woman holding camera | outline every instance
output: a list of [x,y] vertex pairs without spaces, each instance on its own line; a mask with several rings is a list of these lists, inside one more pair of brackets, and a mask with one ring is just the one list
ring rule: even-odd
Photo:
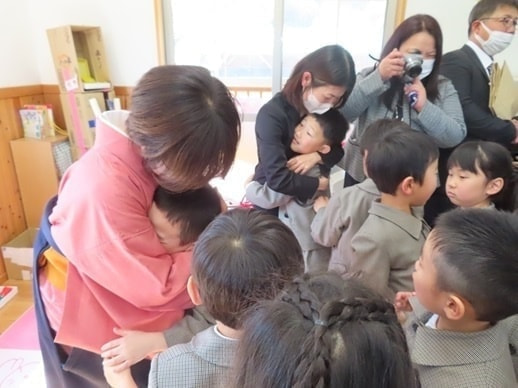
[[383,49],[379,63],[373,67],[362,70],[357,77],[357,83],[341,111],[350,122],[357,120],[353,131],[345,147],[344,168],[346,172],[344,186],[349,186],[364,180],[363,165],[359,147],[359,141],[365,128],[373,121],[384,118],[392,118],[401,120],[409,124],[413,129],[421,131],[434,138],[438,146],[442,148],[452,147],[460,143],[466,135],[466,128],[458,95],[450,80],[439,75],[439,68],[442,56],[442,33],[438,22],[430,15],[415,15],[403,21],[394,32]]

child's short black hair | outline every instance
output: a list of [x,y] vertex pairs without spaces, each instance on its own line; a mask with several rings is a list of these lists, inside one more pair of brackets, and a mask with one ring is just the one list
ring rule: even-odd
[[333,146],[340,146],[345,137],[346,133],[349,128],[349,123],[341,113],[336,109],[333,108],[322,114],[312,113],[308,114],[309,116],[313,116],[317,122],[321,127],[323,131],[323,135],[328,145]]
[[430,236],[434,261],[437,271],[437,286],[444,291],[457,293],[472,304],[477,320],[495,322],[518,313],[518,215],[502,211],[473,208],[457,209],[440,215]]
[[273,298],[282,287],[285,281],[303,272],[303,260],[300,246],[292,231],[276,217],[257,210],[233,209],[217,217],[200,236],[194,248],[192,266],[192,275],[198,287],[203,304],[207,310],[215,319],[232,328],[239,329],[245,312],[248,308],[259,300]]
[[157,208],[166,214],[168,221],[173,224],[179,222],[181,226],[180,235],[181,244],[184,245],[195,242],[200,234],[215,217],[222,212],[222,200],[217,191],[208,185],[202,188],[181,193],[172,193],[159,186],[155,191],[153,200]]
[[390,132],[400,130],[413,130],[410,126],[400,120],[394,119],[385,119],[387,118],[377,120],[368,125],[363,132],[359,141],[359,145],[362,156],[365,154],[365,151],[370,152],[375,143],[379,141],[382,137],[388,135]]
[[400,183],[407,177],[412,177],[417,183],[422,184],[425,176],[426,171],[430,164],[437,159],[439,154],[438,148],[431,137],[423,133],[412,130],[404,131],[390,132],[373,145],[371,153],[369,152],[366,164],[369,177],[374,181],[380,192],[393,195],[395,194]]

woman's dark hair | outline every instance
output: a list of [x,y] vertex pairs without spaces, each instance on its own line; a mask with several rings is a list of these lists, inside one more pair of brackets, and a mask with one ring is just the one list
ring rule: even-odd
[[516,203],[518,195],[517,184],[518,178],[518,174],[516,170],[513,166],[513,160],[508,150],[503,146],[495,142],[483,141],[469,141],[460,145],[453,151],[448,160],[447,168],[458,167],[463,170],[469,171],[475,174],[482,172],[486,177],[488,181],[498,178],[502,178],[504,183],[501,191],[491,196],[490,197],[496,208],[503,210],[512,211],[516,208]]
[[303,90],[301,82],[304,71],[312,74],[312,86],[317,87],[329,85],[336,86],[345,87],[345,93],[339,100],[334,108],[339,108],[343,105],[354,86],[356,79],[356,73],[353,59],[349,52],[339,45],[329,45],[320,48],[301,59],[295,66],[282,91],[283,94],[290,104],[296,108],[299,113],[306,112],[302,99]]
[[416,387],[416,377],[413,371],[404,334],[392,305],[354,279],[345,280],[333,272],[308,274],[296,279],[282,291],[275,300],[262,302],[251,311],[245,322],[243,334],[236,359],[236,387],[292,387],[301,388],[324,387],[328,388],[349,387],[361,388],[382,387]]
[[233,163],[241,131],[240,120],[234,101],[229,91],[222,82],[211,76],[207,69],[195,66],[166,65],[153,68],[142,77],[132,92],[131,111],[126,123],[129,137],[139,147],[148,167],[152,170],[158,183],[169,191],[180,192],[205,186],[213,177],[226,174]]
[[[438,85],[439,69],[442,58],[442,49],[443,41],[441,29],[436,19],[429,15],[421,14],[417,14],[406,19],[397,27],[385,45],[381,54],[381,58],[385,58],[394,49],[399,49],[402,44],[412,36],[420,32],[427,32],[434,38],[436,55],[434,65],[431,74],[421,81],[426,89],[428,100],[433,101],[439,97]],[[403,80],[399,77],[392,77],[390,81],[391,87],[380,96],[386,107],[390,109],[393,103],[394,96],[403,88]]]
[[292,231],[276,217],[257,210],[234,209],[217,216],[201,235],[195,245],[192,262],[192,275],[198,286],[203,304],[207,310],[215,319],[232,328],[239,329],[247,309],[261,299],[270,299],[277,295],[286,281],[303,272],[303,260],[300,246]]

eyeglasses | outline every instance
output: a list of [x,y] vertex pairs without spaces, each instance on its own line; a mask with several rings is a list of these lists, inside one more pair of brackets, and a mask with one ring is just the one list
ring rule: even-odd
[[488,17],[479,19],[480,21],[487,20],[495,20],[502,24],[507,28],[509,29],[514,27],[516,28],[518,24],[518,18],[506,17]]

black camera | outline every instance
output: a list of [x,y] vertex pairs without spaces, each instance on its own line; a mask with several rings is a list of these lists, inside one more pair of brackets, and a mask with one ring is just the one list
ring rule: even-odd
[[406,82],[411,82],[417,77],[421,74],[422,70],[423,58],[421,52],[416,50],[415,52],[407,54],[404,57],[405,64],[404,65],[404,74],[403,76]]

